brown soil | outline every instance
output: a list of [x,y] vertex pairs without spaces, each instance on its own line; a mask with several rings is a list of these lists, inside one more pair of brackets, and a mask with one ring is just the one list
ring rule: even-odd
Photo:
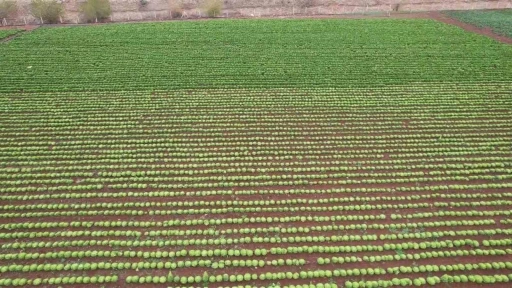
[[20,29],[27,31],[31,31],[40,27],[39,25],[26,25],[24,26],[0,26],[0,30]]
[[[430,18],[430,14],[425,12],[409,13],[391,12],[393,13],[386,13],[370,15],[366,14],[354,14],[332,15],[303,15],[289,16],[263,17],[258,17],[258,19],[377,19],[381,18],[402,19],[423,19]],[[254,19],[254,17],[236,17],[242,19],[246,18],[249,19]]]

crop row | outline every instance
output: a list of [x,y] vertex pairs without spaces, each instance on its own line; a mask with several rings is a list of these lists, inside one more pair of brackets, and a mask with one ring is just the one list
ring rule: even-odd
[[[447,227],[468,226],[491,225],[495,224],[494,220],[476,220],[448,221],[444,221],[412,223],[372,224],[330,225],[286,228],[278,227],[263,227],[219,230],[215,229],[169,230],[152,230],[149,232],[144,232],[145,236],[155,237],[162,236],[207,235],[213,236],[214,235],[237,234],[286,233],[290,234],[307,233],[317,231],[341,231],[345,230],[390,229],[395,229],[416,228],[423,229],[431,227]],[[31,232],[0,233],[0,239],[18,239],[29,238],[52,237],[82,237],[86,236],[99,237],[103,237],[114,236],[119,237],[123,236],[128,237],[139,237],[143,234],[138,231],[133,231],[129,230],[125,231],[121,230],[97,231],[81,230],[83,231]]]
[[[284,248],[276,247],[268,249],[263,248],[259,249],[183,249],[174,251],[166,249],[158,251],[112,250],[88,250],[58,251],[41,253],[33,252],[25,252],[6,254],[0,254],[0,259],[5,260],[53,259],[70,258],[103,258],[122,257],[152,259],[157,259],[166,258],[173,259],[177,257],[193,257],[211,259],[211,257],[258,257],[268,255],[307,254],[314,254],[323,253],[327,254],[340,253],[346,253],[349,255],[366,252],[401,251],[411,251],[426,250],[421,252],[409,254],[400,254],[398,259],[414,259],[438,257],[441,255],[447,255],[444,257],[452,257],[468,255],[478,256],[493,255],[508,255],[512,253],[512,249],[500,250],[502,249],[479,249],[479,242],[471,239],[447,240],[436,240],[431,241],[394,243],[381,245],[326,246],[289,246]],[[369,256],[362,256],[361,260],[372,262],[383,260],[383,255],[378,254]],[[504,239],[486,243],[486,247],[502,246],[500,244],[510,245],[510,240]],[[474,248],[469,250],[457,249],[453,247],[463,248],[467,246]],[[445,252],[438,250],[442,248],[446,248]]]
[[[254,119],[244,119],[244,123],[229,122],[233,119],[202,120],[170,119],[160,121],[153,119],[141,123],[139,118],[127,120],[124,124],[119,124],[118,119],[102,122],[91,122],[83,129],[88,130],[96,129],[109,131],[119,129],[136,129],[147,125],[152,128],[168,128],[183,129],[183,134],[178,135],[177,140],[183,139],[189,133],[200,130],[199,128],[208,129],[225,128],[225,132],[236,131],[242,128],[252,131],[260,131],[271,132],[284,130],[274,126],[278,123],[292,131],[312,130],[311,125],[315,126],[317,131],[327,132],[336,130],[345,132],[350,135],[355,131],[373,131],[380,127],[380,132],[401,131],[405,128],[418,132],[422,131],[426,132],[449,127],[465,130],[487,128],[491,131],[495,128],[505,128],[511,126],[505,119],[499,120],[493,119],[483,120],[476,122],[450,120],[443,123],[430,122],[420,123],[413,121],[404,122],[398,119],[393,121],[385,120],[373,123],[372,127],[368,126],[369,121],[358,122],[354,120],[350,121],[346,118],[336,119],[326,119],[310,117],[306,120],[300,120],[281,118],[262,119],[258,117]],[[79,124],[71,121],[62,123],[43,123],[33,130],[54,132],[67,131],[74,129]],[[26,130],[27,123],[12,123],[6,120],[0,135],[9,134],[13,132],[21,133]],[[147,147],[165,147],[166,143],[148,143]],[[236,138],[218,143],[232,142],[237,143]],[[274,136],[265,137],[265,141],[272,140]],[[114,144],[119,148],[126,145],[121,143]],[[198,144],[207,145],[196,140],[197,144],[192,147],[198,146]],[[87,148],[83,143],[80,148]],[[258,145],[254,142],[249,144]]]
[[[225,260],[212,261],[208,259],[171,261],[161,261],[117,262],[86,262],[43,264],[31,264],[27,265],[13,264],[6,266],[0,266],[0,272],[4,273],[9,272],[33,272],[78,271],[111,270],[118,270],[129,269],[133,270],[150,269],[157,269],[174,270],[183,268],[198,267],[207,267],[213,269],[220,269],[232,267],[248,267],[261,268],[267,266],[301,266],[307,264],[304,259],[291,258],[268,260],[247,259]],[[319,265],[328,265],[332,263],[334,265],[346,263],[373,262],[387,261],[405,259],[417,259],[415,260],[443,257],[458,257],[470,255],[470,251],[462,250],[456,250],[455,253],[447,251],[436,251],[417,254],[399,254],[391,255],[363,256],[362,258],[354,256],[323,258],[317,259]],[[493,262],[491,267],[491,263],[480,263],[476,269],[480,269],[505,268],[512,269],[512,262],[501,262],[497,263]],[[430,270],[418,266],[419,272],[424,272]],[[79,260],[86,257],[78,255]],[[452,270],[451,266],[448,271]],[[387,271],[391,273],[394,271]]]
[[[170,171],[159,173],[146,173],[156,175],[165,175],[168,177],[139,176],[147,174],[144,172],[139,173],[133,172],[127,177],[113,174],[109,177],[85,178],[79,183],[86,183],[136,181],[152,182],[165,181],[189,181],[194,178],[198,181],[223,180],[269,180],[284,179],[345,178],[377,177],[384,181],[391,181],[391,179],[386,179],[385,177],[393,178],[408,177],[415,179],[418,177],[429,177],[442,175],[451,176],[455,179],[461,175],[472,175],[470,177],[479,177],[471,174],[487,174],[491,173],[498,174],[508,174],[512,173],[512,169],[495,168],[487,169],[456,170],[432,171],[426,173],[421,171],[413,172],[383,172],[361,173],[329,173],[327,172],[347,170],[342,168],[327,169],[319,169],[321,173],[301,174],[285,175],[293,171],[286,171],[272,172],[272,175],[250,175],[254,172],[242,171],[247,169],[240,169],[232,172],[244,173],[247,175],[241,175],[227,176],[221,174],[229,174],[225,171],[215,172],[223,176],[188,176],[196,174],[207,174],[205,173],[195,173],[191,170]],[[61,179],[31,179],[30,174],[25,177],[21,174],[19,180],[2,180],[3,185],[42,184],[68,184],[69,178]],[[170,175],[180,175],[178,176],[168,176]],[[299,171],[303,173],[308,171]]]
[[[341,198],[336,197],[315,199],[301,198],[297,197],[292,199],[274,200],[215,200],[209,201],[201,200],[179,201],[160,201],[156,202],[152,201],[127,202],[121,203],[103,202],[93,203],[69,204],[65,203],[57,204],[53,203],[35,204],[28,204],[6,205],[0,206],[0,210],[11,210],[58,209],[79,209],[102,208],[110,209],[114,208],[143,207],[213,207],[217,206],[226,207],[232,207],[239,209],[238,207],[256,206],[260,207],[267,206],[295,206],[301,204],[320,204],[365,202],[368,205],[372,202],[397,201],[410,201],[429,199],[464,199],[511,198],[512,193],[475,193],[460,193],[456,194],[450,193],[442,194],[436,193],[419,195],[397,196],[349,196]],[[374,215],[366,215],[364,220],[375,219]],[[351,216],[341,216],[343,220],[350,219]],[[398,204],[398,207],[407,207],[406,204]],[[125,196],[135,197],[133,192]]]
[[[305,158],[305,160],[322,160],[327,159],[331,160],[338,159],[351,160],[361,162],[373,158],[383,158],[382,153],[368,154],[360,154],[346,155],[321,153],[307,154],[266,156],[260,156],[256,157],[240,155],[241,156],[194,158],[192,154],[187,158],[163,158],[159,159],[158,157],[164,157],[166,153],[158,153],[156,154],[143,154],[138,157],[130,156],[130,154],[126,154],[112,158],[99,155],[96,160],[93,155],[84,155],[73,160],[59,159],[35,161],[27,161],[20,160],[14,162],[6,160],[4,165],[15,166],[26,166],[55,165],[58,163],[74,165],[80,164],[88,166],[88,165],[101,163],[106,164],[147,163],[163,162],[198,163],[213,162],[229,162],[234,161],[238,162],[251,161],[277,161],[289,159],[300,156]],[[473,158],[474,157],[479,158],[483,161],[505,160],[508,154],[504,151],[455,151],[453,152],[425,153],[417,153],[395,154],[389,155],[393,160],[406,161],[417,161],[417,159],[432,158],[430,162],[443,162],[442,158],[460,158],[464,156]],[[187,154],[181,155],[186,156]]]
[[[500,159],[496,157],[474,157],[472,162],[464,162],[459,158],[450,158],[437,161],[442,163],[424,164],[415,163],[413,159],[395,160],[359,161],[360,165],[356,167],[350,165],[348,161],[316,161],[307,159],[299,162],[294,162],[289,159],[280,159],[282,163],[250,162],[221,163],[179,164],[143,164],[117,165],[86,165],[82,166],[72,165],[63,167],[47,166],[43,167],[1,168],[1,177],[9,179],[32,177],[36,178],[55,177],[91,177],[95,175],[104,176],[128,176],[161,175],[160,169],[168,169],[169,173],[173,173],[174,169],[182,169],[188,173],[198,174],[207,173],[219,173],[223,172],[230,173],[271,173],[280,171],[295,172],[355,171],[381,171],[429,169],[440,169],[431,171],[429,173],[438,173],[444,170],[489,169],[496,169],[508,167],[512,164],[505,162],[491,162]],[[106,170],[110,172],[92,172],[87,170]],[[73,172],[62,172],[71,170]],[[39,173],[46,170],[46,173]],[[427,162],[435,162],[431,160]]]
[[[510,136],[509,127],[494,127],[487,132],[481,132],[479,128],[458,129],[457,134],[452,131],[440,134],[439,129],[419,130],[417,135],[403,128],[384,131],[380,129],[377,131],[363,131],[370,135],[361,136],[357,131],[349,133],[337,127],[329,129],[323,130],[316,127],[315,123],[310,123],[313,127],[309,128],[304,127],[295,132],[285,127],[279,130],[286,130],[280,135],[272,135],[277,133],[263,127],[261,129],[247,130],[243,133],[244,127],[237,128],[233,128],[234,131],[230,131],[225,128],[210,129],[200,128],[196,128],[196,131],[189,131],[194,129],[190,128],[174,129],[162,127],[151,128],[147,127],[131,128],[129,133],[123,133],[124,129],[108,129],[95,130],[93,127],[90,131],[83,129],[70,129],[60,132],[34,130],[25,132],[19,132],[15,131],[2,133],[2,138],[7,139],[11,139],[14,137],[22,137],[27,141],[52,141],[56,135],[63,141],[71,140],[84,139],[89,140],[98,138],[117,139],[135,139],[146,136],[161,137],[166,137],[173,136],[177,134],[183,134],[192,142],[206,142],[216,140],[216,146],[226,145],[224,143],[243,141],[247,143],[260,139],[264,141],[275,141],[284,138],[283,140],[295,140],[297,136],[310,135],[309,139],[316,140],[315,138],[328,138],[332,141],[344,141],[361,138],[366,140],[391,138],[394,139],[406,139],[440,137],[457,137],[473,135],[473,137],[481,137],[485,135],[504,138]],[[211,130],[208,135],[209,137],[205,139],[205,130]],[[230,140],[219,140],[218,138],[226,139],[229,134]],[[47,136],[50,132],[53,136]],[[343,132],[344,136],[338,135]],[[377,133],[382,135],[371,135]]]
[[[243,167],[224,169],[183,169],[159,171],[149,170],[109,172],[76,172],[54,173],[22,173],[12,174],[0,173],[0,179],[20,179],[18,184],[28,184],[28,181],[48,181],[65,180],[63,179],[54,179],[60,177],[64,178],[77,177],[93,177],[98,176],[98,181],[102,180],[107,181],[121,181],[127,179],[143,179],[147,181],[156,181],[153,179],[182,179],[192,175],[213,174],[247,174],[234,179],[287,179],[277,173],[312,173],[303,175],[295,174],[299,177],[308,177],[312,175],[316,175],[320,172],[331,177],[402,177],[444,175],[463,175],[493,173],[511,173],[512,169],[500,168],[474,169],[456,169],[432,170],[427,172],[419,171],[397,172],[375,172],[379,167],[375,167],[366,173],[361,171],[367,169],[356,169],[359,167],[345,167],[341,166],[321,167],[287,167],[283,165],[285,167],[277,168],[249,168]],[[262,178],[247,178],[251,173],[272,173],[272,175],[266,175]],[[359,170],[361,172],[355,173],[327,173],[330,172],[349,171]],[[195,176],[198,179],[215,179],[220,176],[211,176],[207,178]],[[152,177],[155,176],[168,176],[170,175],[179,175],[184,177]],[[13,180],[1,180],[7,184],[17,182]],[[500,164],[484,163],[490,166],[497,166]],[[49,179],[39,179],[41,178],[51,178]],[[390,167],[397,168],[392,166],[387,166]]]
[[[68,143],[77,145],[72,143],[92,142],[98,145],[105,145],[111,141],[116,143],[145,141],[141,143],[147,143],[149,135],[149,140],[168,139],[155,137],[173,137],[172,143],[190,142],[193,146],[196,142],[206,144],[213,141],[219,146],[233,142],[242,142],[246,145],[258,141],[266,142],[277,141],[297,141],[298,137],[303,137],[305,141],[328,141],[350,145],[350,143],[362,144],[370,140],[382,145],[384,141],[388,141],[392,144],[399,140],[424,142],[432,143],[435,139],[439,144],[446,140],[446,143],[462,137],[469,140],[480,140],[484,137],[491,137],[503,142],[511,136],[506,129],[499,129],[483,132],[475,128],[468,131],[447,131],[442,133],[438,130],[428,133],[412,133],[403,129],[387,131],[383,133],[372,133],[368,130],[366,134],[344,132],[341,136],[341,127],[333,127],[329,129],[320,129],[313,127],[303,127],[297,131],[287,127],[254,129],[254,131],[241,128],[231,129],[234,131],[224,128],[208,128],[209,134],[204,134],[205,129],[196,129],[192,128],[184,129],[146,129],[142,128],[136,129],[130,129],[131,133],[119,133],[117,129],[109,131],[88,131],[88,133],[71,129],[66,133],[62,133],[58,135],[64,146]],[[26,133],[3,133],[2,138],[11,147],[42,144],[47,145],[57,144],[53,135],[48,135],[50,131],[43,132],[31,131]],[[183,138],[177,137],[183,134],[189,137]],[[24,141],[20,142],[20,136]]]
[[[43,229],[72,227],[76,228],[81,227],[85,227],[89,228],[94,227],[147,227],[172,227],[205,225],[242,224],[246,225],[250,223],[283,223],[306,222],[322,222],[355,221],[382,220],[386,219],[386,215],[383,214],[379,215],[347,215],[325,216],[310,216],[274,217],[251,217],[231,218],[227,217],[220,219],[178,219],[166,221],[137,221],[133,220],[127,221],[86,221],[56,222],[43,222],[39,221],[35,222],[11,223],[0,224],[0,229],[12,230],[15,229]],[[471,217],[494,216],[511,216],[512,212],[505,210],[492,210],[482,211],[471,210],[467,211],[445,211],[407,214],[399,217],[394,214],[396,218],[405,218],[409,219],[418,218],[422,219],[436,217]],[[426,225],[434,225],[433,222],[409,222],[405,223],[394,222],[390,223],[359,223],[344,225],[334,225],[336,224],[309,227],[312,231],[317,230],[369,229],[404,228],[417,228]],[[469,220],[442,220],[436,222],[447,226],[457,224],[465,224]],[[267,229],[268,232],[282,228],[269,226],[271,227],[259,227],[254,229]],[[205,230],[183,230],[183,233],[193,233],[193,231],[197,234]],[[294,225],[298,230],[300,226],[296,224]],[[232,233],[238,232],[238,230],[233,230]],[[225,230],[227,234],[229,230]]]
[[[397,274],[404,274],[423,271],[426,272],[471,270],[475,269],[512,269],[512,266],[506,264],[502,262],[495,266],[489,263],[469,264],[469,268],[462,264],[444,265],[428,265],[417,266],[413,268],[405,266],[387,268],[388,274],[385,269],[375,268],[322,270],[294,272],[276,272],[256,273],[234,274],[227,274],[210,275],[206,272],[201,276],[182,276],[174,275],[171,271],[167,276],[167,282],[171,282],[185,284],[190,284],[206,282],[212,283],[223,282],[239,282],[255,280],[260,280],[309,279],[355,276]],[[130,276],[126,279],[128,283],[144,283],[148,280],[152,282],[153,277],[149,276],[149,278],[136,276]],[[429,281],[435,281],[434,285],[441,282],[438,277],[428,277]],[[480,278],[495,277],[497,276],[481,276],[478,280],[471,280],[471,282],[482,283]],[[354,286],[351,281],[346,281],[346,287],[358,287],[358,283]],[[505,279],[500,276],[495,279],[506,282],[510,281],[505,274]],[[410,279],[406,286],[414,284]],[[381,286],[378,284],[374,287],[388,287],[387,285]],[[402,285],[400,280],[396,285]],[[493,282],[484,282],[488,284]],[[370,284],[371,288],[374,285]],[[453,280],[448,282],[455,282]]]
[[[512,264],[509,262],[495,262],[489,263],[482,262],[471,264],[431,265],[423,265],[411,267],[404,266],[387,268],[386,270],[378,268],[348,269],[324,270],[293,272],[270,272],[264,273],[228,274],[210,275],[205,271],[202,276],[183,276],[181,277],[169,272],[167,276],[160,276],[156,278],[149,276],[142,277],[136,276],[128,276],[125,281],[128,283],[161,283],[172,282],[185,284],[200,283],[204,281],[212,283],[221,282],[238,282],[254,280],[303,279],[356,276],[363,275],[409,274],[408,273],[447,271],[471,271],[477,269],[489,270],[508,269],[512,269]],[[61,271],[65,269],[74,271],[75,270],[118,269],[161,269],[171,265],[164,262],[154,263],[147,262],[129,263],[88,263],[67,265],[59,264],[33,265],[29,266],[11,265],[13,271],[18,271],[18,268],[27,271]],[[44,280],[40,279],[34,283],[26,282],[22,282],[29,285],[52,284],[60,284],[59,281],[63,284],[116,282],[118,279],[117,275],[108,276],[94,276],[94,281],[90,277],[86,277],[79,276],[80,280],[76,279],[72,280],[67,277],[67,281],[63,279]],[[19,285],[5,283],[5,279],[1,279],[4,285],[8,286],[10,285],[17,286]],[[471,280],[470,282],[483,283],[482,279]],[[499,281],[508,282],[509,279],[505,276],[507,278]],[[346,287],[354,284],[347,284],[352,281],[347,281]],[[443,281],[446,282],[454,282],[454,278],[452,281]],[[483,276],[484,278],[494,276]],[[153,282],[155,278],[157,282]]]
[[[483,184],[461,185],[436,185],[409,187],[379,188],[344,188],[338,189],[334,188],[321,190],[305,189],[270,190],[239,190],[235,191],[229,190],[209,190],[188,192],[178,191],[161,191],[139,192],[135,191],[121,192],[94,192],[80,193],[76,192],[72,193],[34,194],[24,195],[0,195],[0,199],[8,200],[61,199],[100,198],[148,197],[156,198],[163,197],[198,196],[206,196],[247,195],[285,195],[318,194],[359,193],[388,193],[400,191],[407,192],[444,191],[451,192],[459,190],[479,191],[483,189],[491,189],[510,188],[512,185],[506,183],[504,184]],[[30,191],[25,188],[15,188],[7,191],[25,192]],[[89,190],[95,190],[93,185]],[[472,198],[462,196],[459,198]]]
[[[334,235],[326,236],[322,235],[318,236],[288,236],[256,237],[222,238],[196,239],[188,237],[186,239],[164,240],[80,240],[54,241],[33,241],[35,242],[22,241],[3,244],[0,246],[4,249],[20,249],[33,248],[56,247],[90,247],[99,246],[122,247],[150,247],[179,246],[214,245],[218,246],[238,244],[247,244],[252,243],[256,244],[269,243],[273,244],[284,243],[329,243],[359,241],[393,240],[402,239],[427,239],[460,236],[477,235],[493,236],[491,235],[509,235],[512,233],[510,229],[489,229],[485,230],[468,230],[448,231],[426,232],[391,234],[380,234],[348,235],[338,236]],[[499,247],[502,243],[496,242]],[[484,255],[488,252],[483,251]],[[498,253],[506,253],[503,251]],[[504,244],[508,245],[506,241]]]
[[[196,151],[186,148],[181,152],[177,149],[172,149],[178,152],[170,152],[166,149],[157,150],[149,149],[127,150],[100,150],[102,154],[96,155],[99,159],[106,158],[119,158],[123,157],[134,158],[134,156],[128,154],[131,152],[137,152],[143,155],[155,155],[164,154],[171,157],[191,157],[202,158],[211,157],[213,158],[238,156],[251,157],[255,160],[264,160],[259,157],[291,155],[320,155],[330,153],[336,155],[344,153],[338,150],[343,147],[332,146],[328,149],[312,147],[304,147],[296,148],[292,151],[287,151],[283,148],[263,149],[254,150],[250,152],[246,149],[238,151],[233,151],[230,149],[226,152],[205,152],[205,149],[200,148]],[[371,155],[379,153],[396,153],[396,157],[406,157],[421,152],[419,155],[445,155],[445,153],[461,153],[476,154],[488,151],[490,155],[502,154],[506,154],[506,152],[497,151],[491,152],[489,147],[485,146],[473,147],[462,147],[442,146],[444,147],[432,148],[420,147],[416,148],[384,149],[363,149],[351,151],[346,151],[345,159],[349,156],[360,157],[367,154]],[[17,157],[21,160],[46,160],[58,157],[64,159],[88,159],[94,155],[80,155],[84,151],[62,151],[48,150],[44,152],[30,152],[14,153],[7,152],[0,159],[7,161],[13,157]]]
[[0,278],[0,286],[5,287],[16,286],[24,286],[28,285],[35,286],[58,285],[91,284],[113,283],[118,281],[118,275],[108,275],[106,276],[78,276],[62,277],[40,278]]
[[[242,125],[224,124],[219,123],[215,125],[201,127],[199,124],[192,125],[190,129],[183,125],[178,125],[179,121],[168,124],[158,124],[151,122],[143,124],[137,123],[130,125],[91,125],[83,128],[78,134],[83,134],[90,131],[92,135],[105,134],[122,129],[133,129],[136,131],[143,127],[147,126],[153,129],[164,132],[182,132],[177,140],[184,138],[195,131],[210,129],[216,133],[220,128],[226,133],[235,132],[241,129],[246,129],[251,132],[263,131],[269,133],[275,130],[284,130],[282,129],[269,129],[265,126],[273,126],[280,122],[274,123],[264,123],[258,122],[253,124],[247,123]],[[291,131],[298,131],[311,130],[307,126],[314,126],[316,131],[320,131],[324,133],[335,132],[351,135],[356,132],[367,132],[379,131],[383,133],[397,132],[404,133],[404,123],[390,124],[377,130],[377,127],[364,127],[344,125],[342,126],[338,123],[322,122],[310,120],[306,122],[281,124]],[[477,125],[448,123],[441,125],[428,124],[420,126],[415,126],[412,124],[407,124],[407,131],[422,132],[427,136],[447,127],[451,127],[461,132],[476,132],[480,129],[485,129],[494,132],[502,131],[504,129],[510,129],[511,124],[504,120],[505,123],[495,123],[482,121]],[[42,127],[33,128],[32,132],[41,133],[45,131],[65,135],[73,134],[76,125],[69,124],[64,127],[47,126],[46,128]],[[2,130],[0,136],[5,137],[14,134],[21,136],[30,134],[26,133],[26,127],[22,126],[18,127],[8,124]],[[231,135],[230,141],[222,141],[208,146],[234,146],[238,139],[245,140],[242,138],[237,138],[236,135]],[[275,136],[261,137],[270,142]],[[153,147],[162,147],[165,145],[148,145],[148,148]],[[178,126],[180,130],[172,130],[172,126]],[[243,141],[247,144],[256,145],[254,143]],[[332,142],[338,137],[333,137]],[[198,145],[194,145],[195,147],[202,147]]]
[[[0,168],[1,177],[10,179],[15,177],[24,178],[30,175],[35,178],[54,177],[91,177],[95,175],[104,176],[122,176],[131,175],[135,176],[154,175],[159,175],[163,169],[170,171],[166,173],[173,173],[174,169],[187,169],[189,173],[200,174],[208,171],[212,173],[224,171],[228,173],[250,172],[255,173],[270,173],[280,171],[296,172],[303,171],[311,172],[332,171],[376,171],[385,170],[389,171],[396,170],[437,169],[441,170],[505,168],[512,165],[508,162],[481,162],[487,160],[496,161],[500,158],[475,157],[470,160],[474,162],[463,162],[466,158],[449,158],[437,161],[442,163],[427,164],[415,163],[419,161],[414,159],[372,160],[363,160],[358,167],[350,166],[348,161],[317,161],[305,159],[307,161],[288,161],[279,163],[267,162],[202,163],[198,164],[189,163],[173,164],[148,164],[112,165],[87,165],[83,166],[73,165],[58,167],[53,166],[37,167],[18,167]],[[435,162],[430,159],[424,159],[425,162]],[[101,172],[92,172],[88,170],[98,170]],[[47,173],[39,173],[44,170]],[[101,170],[111,170],[105,172]],[[503,156],[502,160],[507,159]]]
[[[149,188],[168,189],[215,188],[240,187],[287,186],[324,185],[368,184],[385,183],[374,180],[361,181],[355,180],[322,180],[318,181],[298,180],[293,181],[276,181],[254,182],[214,182],[200,183],[178,184],[148,184],[144,183],[124,184],[118,184],[108,185],[112,189],[116,188],[129,189],[145,189]],[[394,191],[428,191],[451,190],[484,189],[508,188],[512,187],[512,183],[503,183],[475,184],[469,184],[459,185],[455,184],[447,185],[436,185],[414,186],[407,187],[401,186],[394,187]],[[48,192],[67,191],[94,191],[104,189],[102,184],[94,185],[66,185],[51,187],[47,186],[40,187],[36,186],[0,188],[0,193]],[[389,183],[404,183],[410,185],[419,182],[431,182],[437,179],[440,181],[447,180],[442,177],[437,177],[432,179],[423,179],[423,181],[413,181],[409,182],[396,180]],[[240,190],[238,194],[269,194],[268,190]],[[357,190],[348,188],[335,189],[334,193],[346,193],[357,192]],[[364,187],[359,189],[363,192],[382,192],[377,188],[368,188]],[[475,178],[472,180],[485,179],[491,180],[500,179],[492,176],[486,176],[482,178]],[[299,193],[295,190],[289,191],[285,190],[277,194],[294,194]],[[205,191],[204,195],[214,195],[215,192]],[[159,195],[160,191],[154,191],[155,195]],[[509,178],[511,175],[504,175],[504,178]],[[176,193],[174,192],[161,192],[164,193]],[[467,181],[466,178],[460,181]],[[324,193],[324,191],[315,193]]]
[[[289,173],[283,172],[279,174],[275,172],[270,175],[251,175],[247,172],[246,175],[225,176],[226,172],[218,173],[223,176],[189,176],[197,173],[190,173],[186,170],[182,170],[181,173],[173,174],[178,176],[157,177],[147,176],[131,176],[127,177],[115,176],[106,178],[102,177],[88,178],[81,179],[80,183],[87,184],[95,183],[122,182],[166,182],[171,181],[176,182],[199,181],[225,181],[229,180],[233,181],[264,180],[308,179],[344,178],[367,178],[372,177],[376,178],[377,183],[393,183],[407,177],[408,182],[419,182],[433,179],[454,180],[460,180],[489,179],[489,175],[477,175],[480,174],[494,174],[495,179],[506,180],[512,172],[512,169],[492,168],[494,169],[481,169],[445,171],[432,171],[425,173],[420,171],[416,172],[397,172],[381,173],[377,172],[369,173],[328,173],[326,170],[321,173],[286,175]],[[75,182],[71,179],[67,178],[61,179],[30,179],[33,178],[29,176],[16,180],[4,180],[0,181],[4,185],[13,186],[17,185],[40,184],[71,184]],[[363,183],[371,183],[369,180],[363,179]],[[445,177],[435,177],[433,176],[446,175]],[[169,173],[161,173],[163,174],[172,175]],[[131,188],[139,188],[137,187],[128,187]]]
[[361,205],[318,207],[305,206],[295,207],[270,207],[214,208],[188,209],[156,210],[154,209],[149,211],[137,210],[88,210],[66,211],[40,212],[20,212],[0,213],[0,218],[33,217],[70,216],[124,215],[138,216],[147,215],[194,215],[217,214],[240,213],[280,212],[316,212],[339,211],[368,211],[394,209],[408,209],[429,208],[433,205],[436,207],[470,207],[493,206],[507,206],[512,204],[512,201],[500,200],[494,201],[462,202],[456,202],[442,203],[438,202],[430,203],[417,203],[397,204]]

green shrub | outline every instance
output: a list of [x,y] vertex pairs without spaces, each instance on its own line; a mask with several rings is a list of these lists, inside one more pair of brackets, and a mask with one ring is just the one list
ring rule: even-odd
[[45,23],[58,23],[64,14],[64,9],[62,5],[55,0],[32,0],[30,7],[31,13],[35,18],[40,19]]
[[215,17],[220,16],[223,8],[223,1],[221,0],[205,0],[205,2],[203,4],[203,9],[205,13],[208,17]]
[[81,12],[82,12],[87,22],[99,21],[107,19],[111,13],[111,8],[109,0],[88,0],[82,4],[81,8]]
[[4,0],[0,2],[0,19],[14,17],[18,10],[18,7],[16,1],[12,0]]

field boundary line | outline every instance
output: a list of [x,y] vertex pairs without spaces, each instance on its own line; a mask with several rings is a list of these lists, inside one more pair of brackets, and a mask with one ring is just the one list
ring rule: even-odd
[[38,26],[27,26],[29,27],[22,26],[21,30],[16,33],[1,39],[0,38],[0,43],[7,43],[20,36],[26,33],[28,33],[40,27]]
[[429,14],[431,18],[440,22],[447,24],[456,26],[465,30],[466,31],[486,36],[502,43],[508,44],[512,44],[512,38],[499,34],[495,32],[490,28],[481,28],[476,26],[445,15],[441,12],[430,12]]

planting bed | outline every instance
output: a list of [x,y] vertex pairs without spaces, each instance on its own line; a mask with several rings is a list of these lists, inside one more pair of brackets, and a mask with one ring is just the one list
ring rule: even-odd
[[512,96],[512,47],[430,20],[238,20],[38,29],[0,47],[1,74],[0,105],[0,286],[203,287],[402,287],[406,286],[509,287],[512,280]]
[[9,37],[10,36],[14,35],[21,31],[22,30],[16,29],[0,29],[0,40],[2,40]]
[[468,23],[484,28],[488,28],[493,31],[500,34],[505,36],[512,37],[512,9],[506,9],[502,10],[470,11],[452,11],[445,13],[452,17],[460,20],[464,22]]

